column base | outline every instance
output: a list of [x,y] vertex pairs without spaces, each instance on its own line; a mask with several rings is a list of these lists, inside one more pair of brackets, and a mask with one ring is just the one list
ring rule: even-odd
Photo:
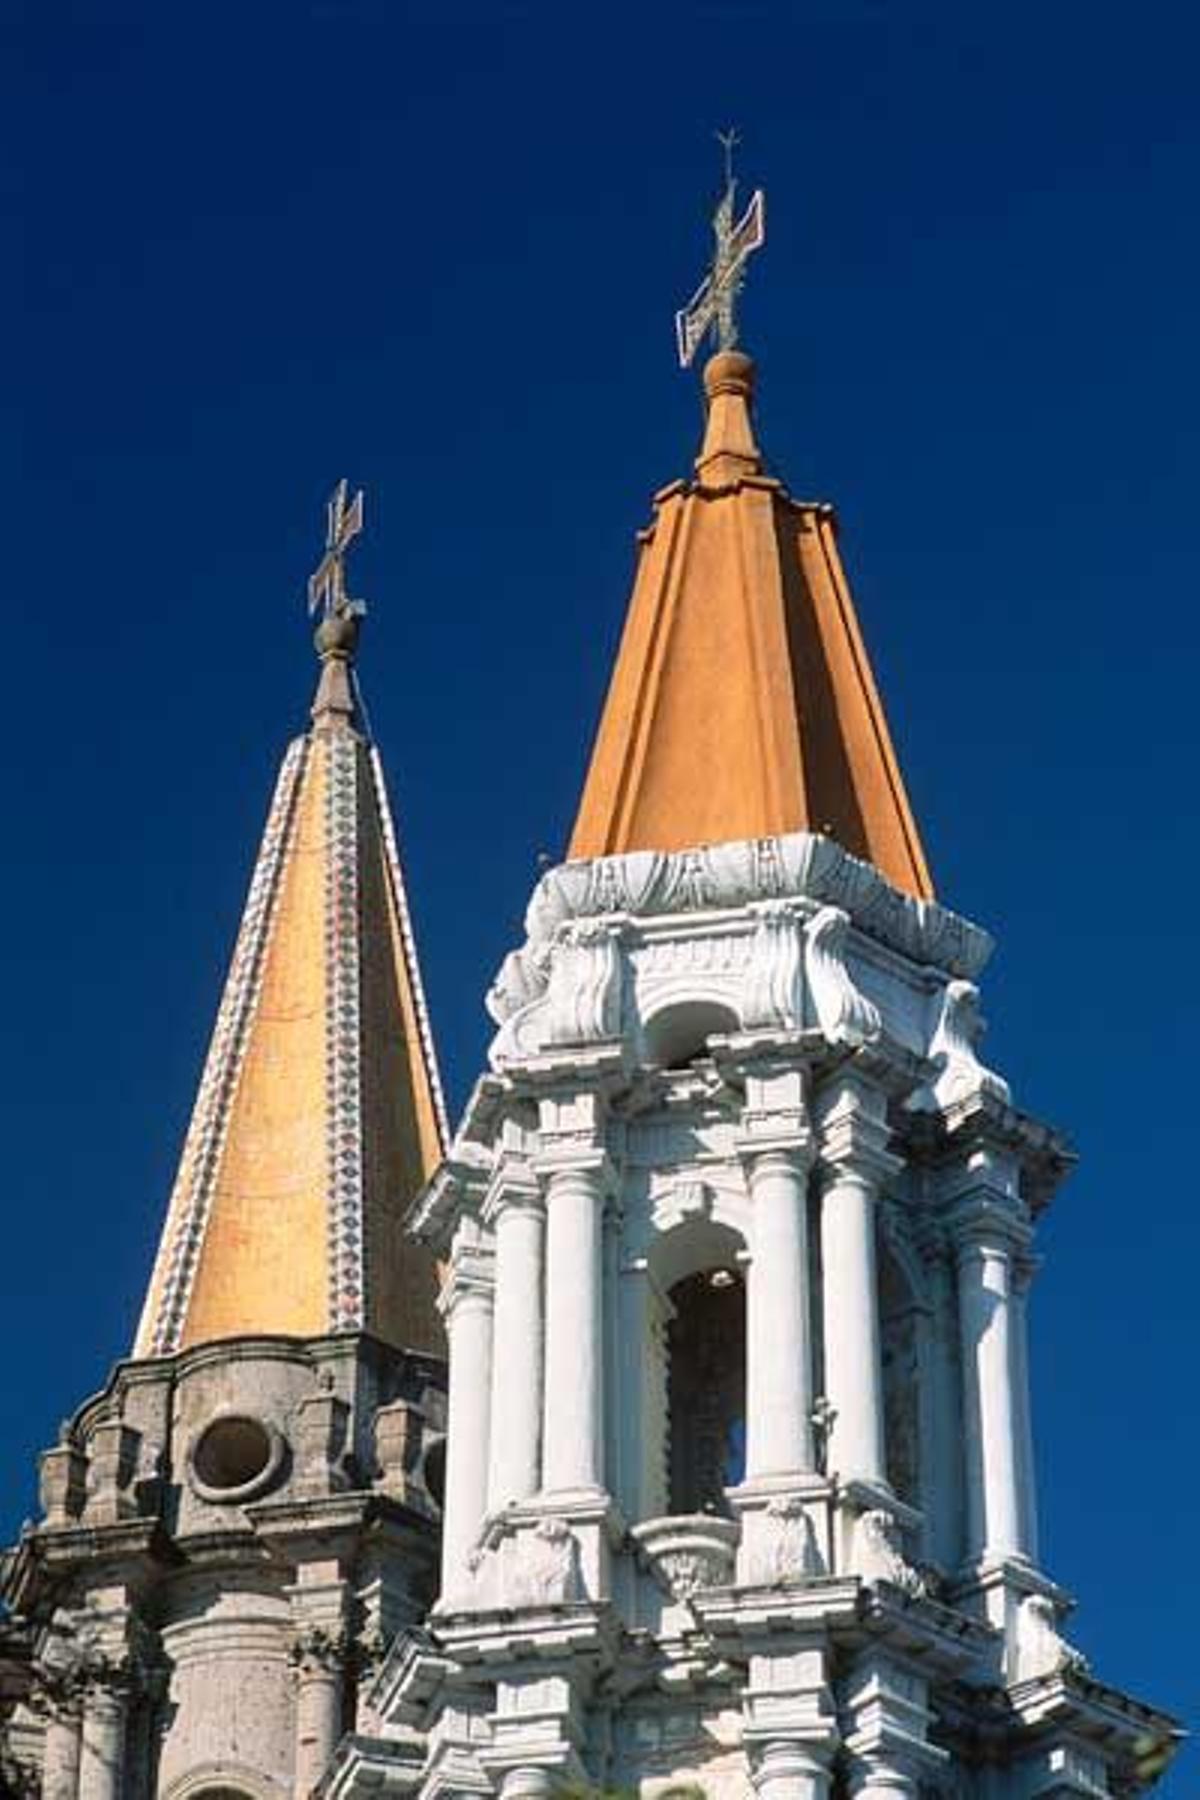
[[823,1746],[811,1745],[801,1741],[778,1740],[766,1742],[752,1753],[751,1781],[760,1800],[828,1800],[831,1779],[826,1752]]

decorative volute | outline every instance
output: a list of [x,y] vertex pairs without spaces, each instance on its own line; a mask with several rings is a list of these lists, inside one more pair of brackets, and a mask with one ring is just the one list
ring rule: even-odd
[[635,587],[568,854],[576,859],[647,849],[666,851],[803,831],[821,832],[876,866],[891,883],[920,898],[932,895],[932,884],[841,563],[831,507],[793,500],[780,482],[765,475],[752,424],[753,361],[737,349],[719,351],[704,368],[708,420],[693,482],[677,482],[657,495],[654,522],[642,537]]
[[325,615],[316,634],[321,673],[309,732],[289,745],[280,772],[133,1351],[141,1358],[240,1334],[316,1335],[362,1329],[398,1346],[435,1350],[442,1343],[433,1260],[401,1233],[401,1214],[444,1154],[444,1109],[382,769],[362,725],[352,673],[361,609],[352,603]]

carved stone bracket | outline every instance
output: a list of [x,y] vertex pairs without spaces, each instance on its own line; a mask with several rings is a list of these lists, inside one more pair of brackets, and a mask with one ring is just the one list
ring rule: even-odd
[[809,922],[805,934],[805,966],[809,991],[819,1026],[829,1043],[857,1046],[875,1042],[881,1034],[881,1020],[878,1010],[854,985],[846,965],[846,954],[851,926],[850,915],[840,908],[827,906],[820,909]]

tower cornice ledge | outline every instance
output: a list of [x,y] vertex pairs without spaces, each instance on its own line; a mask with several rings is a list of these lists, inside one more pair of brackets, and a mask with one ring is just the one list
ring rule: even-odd
[[861,933],[920,964],[929,964],[955,978],[973,980],[983,969],[994,945],[988,932],[931,899],[910,895],[886,880],[874,866],[850,854],[831,838],[806,831],[785,835],[727,842],[671,852],[642,851],[570,861],[546,871],[536,886],[525,917],[526,943],[507,958],[487,999],[492,1017],[501,1025],[544,994],[550,982],[550,947],[561,928],[572,921],[622,913],[640,920],[740,908],[766,900],[798,899],[842,909]]

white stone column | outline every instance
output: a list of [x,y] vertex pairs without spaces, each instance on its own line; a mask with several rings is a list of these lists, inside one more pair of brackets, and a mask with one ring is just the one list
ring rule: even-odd
[[540,1487],[541,1415],[543,1400],[543,1304],[544,1206],[537,1188],[506,1186],[500,1190],[491,1211],[495,1237],[494,1341],[503,1347],[503,1354],[492,1357],[491,1416],[497,1427],[491,1431],[488,1506],[492,1513],[535,1494]]
[[755,1756],[752,1771],[752,1783],[760,1800],[828,1800],[831,1779],[828,1764],[820,1749],[797,1740],[782,1739],[764,1744]]
[[80,1750],[78,1791],[80,1800],[123,1800],[126,1791],[125,1748],[128,1708],[128,1687],[120,1675],[97,1680],[88,1687],[84,1701]]
[[876,1204],[882,1184],[899,1166],[899,1159],[887,1152],[886,1096],[853,1075],[834,1080],[820,1096],[817,1112],[823,1126],[820,1144],[821,1226],[825,1395],[832,1410],[826,1469],[844,1480],[859,1480],[877,1486],[887,1483],[881,1339],[876,1243]]
[[1015,1405],[1011,1260],[1015,1222],[994,1206],[976,1206],[959,1213],[955,1233],[965,1423],[967,1559],[994,1561],[1023,1554],[1017,1409]]
[[1021,1540],[1025,1554],[1035,1563],[1038,1556],[1037,1492],[1028,1350],[1028,1302],[1031,1284],[1038,1266],[1037,1258],[1028,1254],[1018,1254],[1014,1261],[1012,1273],[1013,1303],[1013,1369],[1019,1460],[1018,1482],[1022,1504],[1021,1519]]
[[80,1769],[80,1709],[77,1699],[56,1698],[49,1701],[46,1712],[41,1793],[44,1800],[77,1800]]
[[603,1220],[608,1162],[602,1151],[568,1164],[548,1163],[546,1263],[546,1330],[543,1489],[548,1492],[575,1490],[597,1491],[603,1488]]
[[813,1396],[809,1291],[810,1271],[807,1213],[807,1181],[811,1153],[806,1143],[743,1151],[751,1202],[751,1255],[747,1325],[747,1481],[768,1475],[813,1471],[812,1415]]
[[307,1800],[327,1769],[342,1734],[344,1699],[344,1660],[342,1643],[318,1628],[298,1637],[295,1658],[297,1688],[294,1789],[295,1800]]
[[493,1287],[490,1267],[480,1255],[460,1250],[455,1253],[440,1303],[446,1322],[449,1354],[448,1433],[442,1554],[442,1599],[451,1605],[467,1584],[468,1560],[478,1538],[487,1507],[493,1323]]

